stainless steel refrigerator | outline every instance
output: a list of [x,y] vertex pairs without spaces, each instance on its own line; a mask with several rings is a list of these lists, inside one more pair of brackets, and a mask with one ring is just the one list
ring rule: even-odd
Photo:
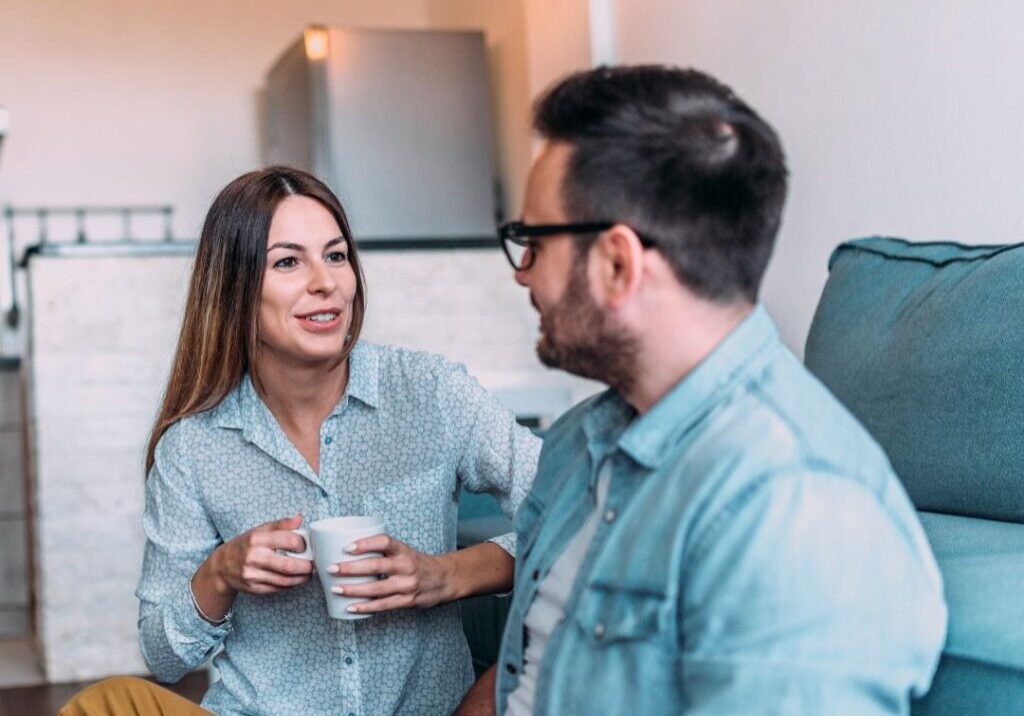
[[283,163],[310,171],[328,183],[339,195],[350,214],[354,232],[359,240],[428,241],[474,240],[492,236],[501,201],[496,177],[494,143],[484,37],[480,32],[448,31],[358,30],[335,28],[310,28],[285,51],[268,73],[265,89],[264,158],[267,163]]

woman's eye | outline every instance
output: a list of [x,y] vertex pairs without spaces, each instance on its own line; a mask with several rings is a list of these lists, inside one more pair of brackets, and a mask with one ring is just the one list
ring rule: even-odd
[[340,251],[329,253],[326,258],[328,262],[340,264],[345,262],[347,260],[347,256],[346,252]]
[[274,268],[280,268],[285,269],[294,267],[298,263],[294,257],[286,257],[281,259],[280,259],[274,263]]

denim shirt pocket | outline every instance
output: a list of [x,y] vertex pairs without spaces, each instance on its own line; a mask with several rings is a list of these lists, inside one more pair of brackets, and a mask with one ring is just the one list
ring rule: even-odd
[[611,588],[589,585],[581,595],[574,613],[574,622],[591,645],[597,647],[635,640],[659,641],[667,635],[665,610],[666,599],[663,595],[620,588]]

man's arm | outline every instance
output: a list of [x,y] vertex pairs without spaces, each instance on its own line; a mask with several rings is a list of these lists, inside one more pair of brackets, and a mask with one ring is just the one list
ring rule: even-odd
[[930,557],[915,546],[913,514],[900,504],[886,505],[884,498],[853,479],[832,474],[808,471],[767,476],[725,508],[705,534],[698,538],[689,556],[679,629],[684,651],[681,665],[681,684],[691,716],[730,714],[836,713],[878,716],[905,713],[909,695],[921,695],[928,687],[944,639],[945,613],[938,576],[930,571]]
[[495,716],[496,710],[496,665],[489,668],[468,691],[458,709],[454,712],[453,716]]

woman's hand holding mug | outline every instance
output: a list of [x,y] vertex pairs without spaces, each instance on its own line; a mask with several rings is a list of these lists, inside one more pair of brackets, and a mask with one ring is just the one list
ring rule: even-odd
[[238,592],[254,594],[271,594],[307,583],[313,572],[313,566],[309,561],[281,555],[276,550],[302,551],[305,547],[302,537],[292,531],[302,524],[301,514],[291,517],[262,524],[220,545],[200,567],[192,579],[193,593],[203,616],[212,621],[222,620],[229,610]]
[[369,614],[403,608],[429,608],[452,599],[450,587],[451,581],[445,561],[441,557],[419,552],[408,545],[384,533],[358,540],[346,550],[349,554],[378,553],[383,555],[334,564],[329,569],[330,573],[342,577],[381,575],[382,579],[361,584],[350,584],[334,586],[332,592],[350,597],[366,598],[371,600],[350,605],[349,611],[360,614]]
[[313,566],[309,561],[281,555],[277,550],[300,552],[304,550],[303,538],[292,531],[302,524],[302,515],[292,517],[262,524],[236,537],[217,548],[213,556],[216,565],[215,573],[232,591],[256,594],[271,594],[308,582],[313,572]]

